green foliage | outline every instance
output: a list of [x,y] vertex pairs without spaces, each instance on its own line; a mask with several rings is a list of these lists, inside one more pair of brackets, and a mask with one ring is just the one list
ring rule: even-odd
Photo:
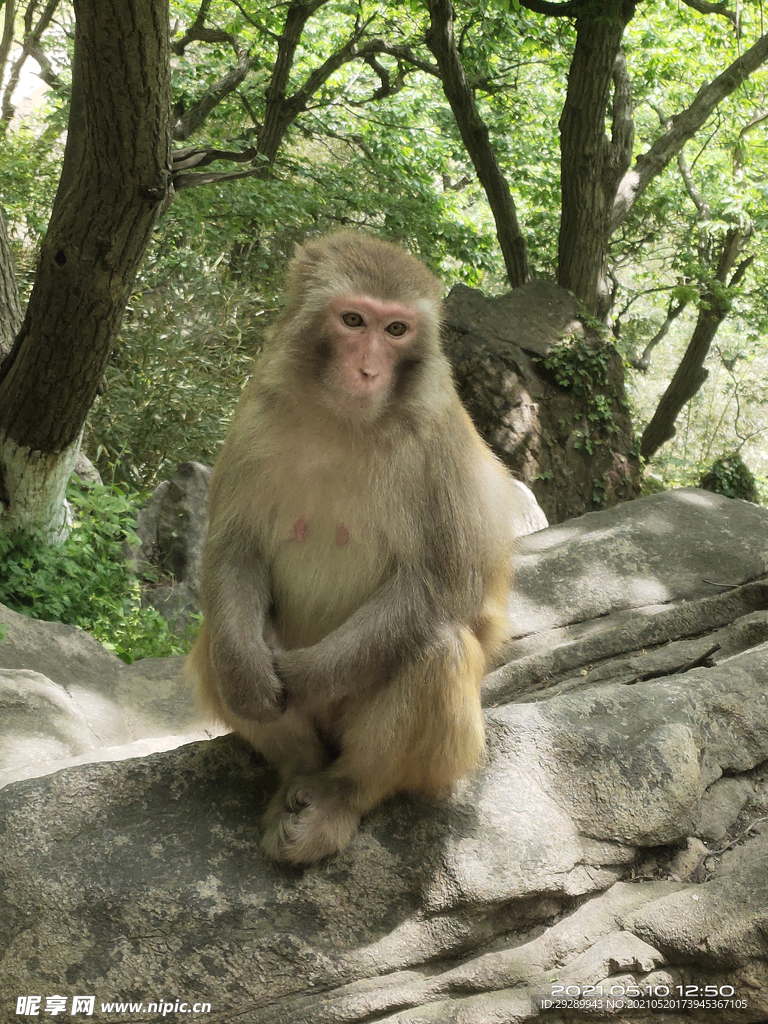
[[615,401],[615,384],[611,382],[610,365],[615,349],[612,344],[591,333],[575,337],[553,347],[548,355],[539,362],[557,385],[569,391],[580,400],[585,411],[582,430],[574,424],[570,424],[570,434],[577,438],[573,447],[584,447],[591,455],[596,445],[604,443],[617,429],[613,421],[613,409]]
[[[711,465],[676,456],[668,451],[663,457],[655,460],[652,472],[645,472],[642,483],[642,496],[677,487],[703,487],[729,497],[739,497],[768,507],[768,478],[758,473],[753,474],[738,454],[733,453],[722,456]],[[743,468],[743,472],[738,469],[740,463]]]
[[[459,135],[424,42],[429,17],[424,4],[328,0],[308,20],[286,82],[286,95],[298,97],[313,73],[348,43],[357,26],[368,25],[362,40],[380,39],[416,54],[421,67],[387,53],[341,65],[303,104],[271,167],[265,175],[181,190],[160,221],[107,372],[107,389],[90,416],[85,446],[105,478],[149,488],[182,459],[212,461],[276,300],[283,268],[297,241],[340,225],[359,225],[403,242],[445,278],[496,292],[504,287],[504,270],[488,205]],[[768,69],[762,68],[721,104],[684,153],[692,180],[709,213],[702,217],[674,161],[647,189],[611,242],[608,263],[615,294],[615,332],[626,353],[640,353],[663,324],[670,299],[691,304],[654,352],[651,373],[631,379],[637,422],[648,421],[681,355],[728,227],[753,228],[743,255],[756,257],[738,289],[723,292],[734,309],[717,336],[723,364],[710,357],[708,382],[680,419],[677,437],[658,453],[652,469],[668,482],[697,480],[716,452],[738,447],[758,470],[768,471],[766,313],[768,262],[760,235],[768,227],[764,115]],[[456,33],[465,70],[515,200],[535,276],[556,276],[561,178],[557,129],[576,35],[572,19],[538,15],[514,2],[467,0],[456,13]],[[623,41],[635,104],[635,159],[683,108],[763,31],[763,9],[757,0],[743,0],[738,9],[740,34],[715,10],[705,15],[673,0],[638,6]],[[176,114],[181,117],[232,70],[237,56],[251,55],[251,72],[179,146],[243,151],[258,142],[286,7],[257,0],[214,0],[205,6],[210,38],[200,37],[172,57],[172,83]],[[38,115],[8,129],[0,158],[0,191],[24,296],[28,291],[36,249],[46,225],[63,150],[72,33],[68,14],[60,13],[42,43],[63,85]],[[609,393],[592,357],[553,352],[551,372],[589,404],[579,443],[590,447],[611,430]],[[198,0],[170,0],[177,44],[202,11]],[[248,166],[216,161],[207,171],[230,171]],[[386,94],[381,69],[398,88]]]
[[106,390],[90,413],[83,445],[105,480],[125,483],[130,489],[151,489],[181,462],[197,460],[211,465],[221,443],[230,416],[250,368],[258,337],[257,323],[264,312],[265,300],[244,282],[226,283],[214,272],[207,275],[191,265],[186,281],[174,276],[155,287],[146,287],[132,300],[119,341],[106,374]]
[[68,499],[76,514],[70,536],[62,543],[50,546],[41,537],[25,533],[0,533],[0,563],[3,567],[0,583],[0,601],[16,611],[34,618],[81,626],[128,663],[147,656],[161,656],[182,653],[180,642],[169,630],[167,623],[154,608],[142,606],[140,584],[126,562],[125,544],[137,544],[132,505],[119,487],[96,487],[83,492],[73,481],[68,490]]
[[656,476],[650,473],[643,476],[641,490],[641,496],[646,496],[663,492],[668,489],[665,485],[663,481]]
[[738,498],[755,503],[759,502],[757,482],[754,475],[736,451],[719,456],[707,472],[701,477],[700,487],[731,498]]

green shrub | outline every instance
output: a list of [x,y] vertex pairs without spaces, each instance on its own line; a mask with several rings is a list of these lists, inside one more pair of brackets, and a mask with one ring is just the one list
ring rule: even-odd
[[743,461],[737,452],[731,452],[718,457],[711,467],[700,479],[700,487],[728,497],[742,499],[755,503],[759,503],[759,498],[757,482],[753,473]]
[[41,537],[26,533],[0,533],[0,601],[15,611],[39,619],[80,626],[128,663],[147,656],[163,656],[182,653],[181,643],[155,608],[142,606],[140,582],[126,561],[124,544],[138,544],[132,503],[118,486],[99,486],[83,491],[73,478],[67,496],[76,517],[69,537],[59,544],[49,545]]

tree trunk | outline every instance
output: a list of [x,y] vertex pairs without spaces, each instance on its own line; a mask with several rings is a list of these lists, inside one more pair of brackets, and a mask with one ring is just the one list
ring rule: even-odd
[[22,316],[14,267],[13,260],[2,210],[0,210],[0,360],[10,352],[15,336],[21,324]]
[[496,225],[497,236],[505,263],[510,286],[516,288],[531,279],[527,258],[525,240],[518,223],[515,206],[505,177],[499,165],[489,138],[489,132],[479,112],[455,43],[453,28],[453,12],[450,0],[428,0],[431,24],[426,41],[439,66],[444,93],[452,109],[460,134],[488,200]]
[[13,347],[0,367],[0,527],[11,529],[38,526],[54,537],[64,526],[64,492],[87,414],[96,396],[133,283],[160,209],[170,190],[170,85],[168,0],[75,0],[76,29],[71,113],[62,175],[26,315]]
[[[730,229],[726,235],[714,279],[702,294],[697,322],[684,356],[675,373],[641,439],[640,456],[648,461],[661,446],[675,435],[675,421],[680,412],[699,390],[707,379],[709,373],[703,365],[719,327],[730,311],[730,300],[726,292],[726,280],[744,243],[744,235],[737,229]],[[752,258],[742,263],[729,283],[730,288],[737,285]]]
[[[558,283],[575,294],[591,315],[604,320],[611,305],[606,273],[607,246],[610,235],[610,216],[616,188],[631,159],[632,138],[631,103],[626,72],[620,53],[621,40],[626,26],[634,12],[633,0],[592,0],[585,4],[576,22],[577,40],[568,78],[567,95],[560,120],[562,208],[558,256]],[[612,78],[614,82],[613,138],[609,141],[605,132],[606,112]]]

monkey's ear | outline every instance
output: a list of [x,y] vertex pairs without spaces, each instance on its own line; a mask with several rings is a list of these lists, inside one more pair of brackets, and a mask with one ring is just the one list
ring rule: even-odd
[[305,294],[311,281],[317,277],[318,271],[325,258],[324,247],[320,241],[309,241],[296,247],[294,256],[288,267],[286,278],[286,287],[289,297],[294,300],[299,298]]

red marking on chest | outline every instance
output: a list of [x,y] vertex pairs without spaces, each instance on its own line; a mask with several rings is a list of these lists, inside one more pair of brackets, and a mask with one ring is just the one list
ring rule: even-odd
[[302,543],[306,538],[308,527],[306,520],[300,517],[293,525],[293,532],[295,540],[299,543]]
[[350,536],[348,528],[341,524],[337,529],[335,538],[337,546],[342,546],[348,543]]

